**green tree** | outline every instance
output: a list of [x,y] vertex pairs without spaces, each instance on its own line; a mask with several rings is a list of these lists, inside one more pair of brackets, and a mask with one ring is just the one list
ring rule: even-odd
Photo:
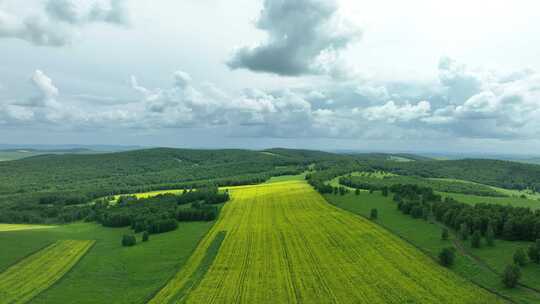
[[471,238],[471,247],[474,248],[480,248],[481,244],[481,234],[479,230],[476,230],[473,234]]
[[448,248],[443,248],[439,254],[439,260],[442,266],[449,267],[453,265],[455,258],[455,252],[453,247],[446,247]]
[[467,224],[466,223],[462,223],[460,227],[460,231],[459,234],[461,239],[463,240],[467,240],[469,236],[469,229]]
[[136,243],[136,239],[134,235],[123,235],[122,240],[122,245],[126,247],[134,246]]
[[448,240],[449,236],[449,230],[447,228],[443,228],[442,230],[441,237],[442,240]]
[[382,188],[382,195],[386,197],[388,196],[389,192],[388,186],[387,188],[386,186]]
[[374,208],[375,209],[371,209],[370,215],[370,219],[375,220],[378,218],[378,210]]
[[528,250],[528,255],[530,260],[536,263],[540,263],[540,239],[537,239],[535,244],[531,245]]
[[142,240],[143,242],[147,242],[149,239],[149,235],[148,231],[144,231],[142,235]]
[[527,262],[527,255],[524,250],[525,249],[520,248],[514,253],[513,258],[515,264],[521,266],[525,266]]
[[486,241],[488,246],[494,246],[494,239],[495,237],[492,225],[490,224],[489,224],[486,231]]
[[359,195],[360,194],[360,190],[361,189],[357,188],[355,190],[355,195]]
[[514,264],[513,264],[506,266],[503,276],[502,280],[505,286],[509,288],[513,288],[516,287],[519,282],[521,275],[520,267]]

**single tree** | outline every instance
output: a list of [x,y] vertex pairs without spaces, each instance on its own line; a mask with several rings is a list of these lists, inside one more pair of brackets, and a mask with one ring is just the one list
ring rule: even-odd
[[468,239],[469,235],[469,229],[467,224],[466,223],[462,223],[460,226],[460,230],[459,235],[460,233],[460,238],[465,241],[466,240]]
[[480,248],[481,244],[481,234],[479,230],[476,230],[473,234],[471,238],[471,247],[474,248]]
[[359,195],[360,194],[360,190],[361,189],[357,188],[355,190],[355,195]]
[[439,258],[440,262],[443,266],[448,267],[452,266],[454,262],[455,256],[454,248],[452,247],[446,247],[448,248],[443,248],[441,252],[439,254]]
[[525,249],[520,248],[514,253],[513,258],[515,264],[521,266],[525,266],[527,262],[527,255],[524,250]]
[[375,209],[371,209],[370,215],[370,219],[375,220],[378,218],[378,210],[374,208]]
[[486,242],[488,246],[494,246],[494,239],[495,237],[492,225],[490,224],[489,224],[486,231]]
[[382,195],[386,197],[388,196],[389,192],[388,186],[387,188],[386,186],[382,188]]
[[538,239],[535,244],[531,245],[528,250],[528,255],[530,260],[536,263],[540,263],[540,239]]
[[134,246],[136,243],[136,239],[134,235],[123,235],[122,240],[122,245],[127,247]]
[[447,228],[443,228],[442,230],[441,237],[442,240],[448,240],[449,236],[449,230]]
[[506,267],[504,272],[503,274],[503,278],[502,280],[505,286],[509,288],[513,288],[516,287],[519,282],[519,280],[521,276],[521,272],[519,266],[515,265],[516,264],[511,264]]
[[149,239],[149,235],[148,231],[144,231],[142,235],[142,240],[143,242],[147,242]]

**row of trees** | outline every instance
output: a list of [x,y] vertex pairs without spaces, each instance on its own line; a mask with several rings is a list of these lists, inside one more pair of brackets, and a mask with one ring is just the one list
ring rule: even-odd
[[394,185],[390,189],[394,194],[394,199],[397,203],[399,210],[416,218],[427,218],[434,216],[437,221],[441,222],[459,232],[463,239],[473,236],[475,240],[480,236],[486,237],[488,241],[494,237],[508,240],[533,241],[540,238],[540,211],[533,211],[527,208],[489,204],[482,204],[470,205],[460,202],[448,197],[443,200],[439,195],[435,194],[431,188],[414,185]]

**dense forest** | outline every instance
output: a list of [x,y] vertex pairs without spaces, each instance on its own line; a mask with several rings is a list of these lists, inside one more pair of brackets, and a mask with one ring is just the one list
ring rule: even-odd
[[219,209],[217,205],[224,203],[229,200],[229,196],[228,192],[219,192],[217,187],[207,187],[185,191],[181,195],[167,194],[161,194],[153,197],[137,199],[135,196],[121,196],[113,207],[105,200],[100,200],[93,205],[89,214],[85,219],[87,221],[95,221],[107,227],[125,227],[130,226],[135,233],[146,231],[150,234],[161,233],[173,230],[178,227],[177,221],[209,221],[213,220],[217,217]]
[[261,183],[273,176],[297,174],[306,170],[311,164],[338,159],[344,159],[349,157],[324,152],[299,150],[273,149],[262,151],[236,150],[200,150],[158,148],[145,150],[89,155],[43,155],[14,161],[0,162],[0,222],[31,223],[49,223],[68,222],[85,218],[89,212],[86,204],[98,198],[110,195],[172,189],[187,189],[209,185],[226,186]]
[[[284,149],[270,149],[261,151],[241,150],[198,150],[163,148],[122,152],[84,155],[71,154],[65,155],[42,155],[14,161],[0,162],[0,222],[19,223],[64,223],[83,219],[93,212],[88,204],[104,196],[170,189],[187,189],[204,187],[209,185],[224,186],[261,183],[273,176],[296,174],[308,171],[306,178],[311,185],[321,192],[328,193],[336,190],[326,184],[328,180],[354,172],[382,170],[399,174],[408,179],[420,177],[449,177],[509,188],[540,188],[540,166],[503,161],[481,160],[436,161],[407,154],[337,154],[317,151]],[[440,191],[455,191],[468,194],[495,195],[487,186],[434,182],[425,185]],[[342,183],[355,187],[360,185],[358,180],[343,178]]]

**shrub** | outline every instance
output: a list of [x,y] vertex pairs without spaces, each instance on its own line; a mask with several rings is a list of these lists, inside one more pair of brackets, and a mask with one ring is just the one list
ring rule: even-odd
[[476,230],[473,234],[471,238],[471,247],[474,248],[480,248],[481,244],[481,235],[480,231]]
[[356,188],[355,191],[355,195],[359,195],[360,193],[360,189]]
[[378,218],[378,210],[374,208],[375,209],[371,209],[370,215],[370,219],[375,220]]
[[520,248],[514,253],[513,258],[515,264],[521,266],[525,266],[527,262],[527,256],[525,252],[522,248]]
[[452,266],[454,262],[455,256],[454,248],[452,247],[449,247],[442,249],[440,253],[439,254],[439,259],[442,266],[448,267]]
[[530,260],[536,263],[540,263],[540,239],[538,239],[535,244],[531,245],[528,250],[528,255]]
[[504,285],[509,288],[513,288],[516,287],[519,282],[520,276],[521,278],[521,273],[520,269],[517,265],[513,264],[506,266],[503,276],[502,280]]
[[128,247],[133,246],[136,244],[136,239],[134,235],[123,235],[122,242],[122,246]]
[[443,228],[442,230],[441,237],[442,240],[448,240],[449,236],[449,230],[447,228]]
[[495,237],[492,225],[490,225],[492,224],[488,225],[486,232],[486,241],[488,246],[494,246],[494,239]]

